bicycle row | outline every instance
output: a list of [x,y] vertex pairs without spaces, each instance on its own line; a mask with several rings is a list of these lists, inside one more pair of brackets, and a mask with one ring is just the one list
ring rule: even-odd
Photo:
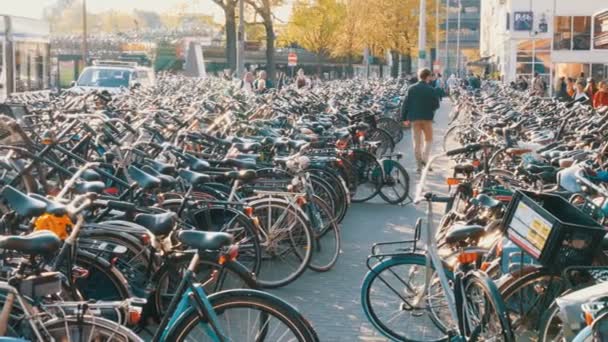
[[320,339],[306,318],[288,303],[261,289],[287,286],[308,270],[328,272],[338,261],[343,231],[339,226],[352,202],[368,200],[378,194],[394,203],[404,201],[409,191],[409,178],[392,151],[401,136],[400,123],[393,117],[401,87],[397,82],[329,83],[304,95],[288,89],[251,97],[230,83],[216,78],[194,79],[159,74],[156,87],[138,87],[118,95],[91,92],[35,94],[12,99],[11,112],[0,119],[1,225],[0,247],[2,251],[0,331],[3,335],[34,340],[90,338],[111,341],[137,341],[140,334],[151,334],[154,341],[261,341],[315,341]]
[[[444,152],[431,158],[419,181],[414,202],[425,204],[427,215],[417,222],[412,240],[376,243],[368,260],[369,271],[362,283],[361,300],[366,317],[380,333],[392,340],[405,341],[470,340],[525,341],[593,341],[606,339],[606,270],[607,262],[605,249],[607,185],[608,177],[605,160],[608,112],[605,108],[597,110],[581,105],[538,98],[499,86],[488,86],[479,92],[459,92],[444,141]],[[447,176],[447,196],[424,191],[431,163],[446,156],[452,159],[452,173]],[[444,204],[446,209],[438,225],[433,225],[436,203]]]

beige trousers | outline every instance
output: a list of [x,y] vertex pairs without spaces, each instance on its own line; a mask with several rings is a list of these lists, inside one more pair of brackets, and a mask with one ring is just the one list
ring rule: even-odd
[[417,166],[421,166],[427,162],[431,151],[433,138],[433,133],[432,120],[418,120],[411,123],[412,135],[414,152],[417,164]]

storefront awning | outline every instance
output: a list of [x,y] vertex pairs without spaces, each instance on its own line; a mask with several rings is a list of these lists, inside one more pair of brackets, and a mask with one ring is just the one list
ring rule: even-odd
[[493,57],[491,56],[486,56],[488,57],[483,57],[477,60],[473,61],[467,62],[467,66],[471,66],[484,67],[491,64],[490,59]]

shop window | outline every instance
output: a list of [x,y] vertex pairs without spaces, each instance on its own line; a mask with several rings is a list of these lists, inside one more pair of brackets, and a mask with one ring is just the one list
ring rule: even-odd
[[591,46],[591,17],[587,16],[556,16],[554,19],[554,50],[589,50]]
[[589,50],[591,45],[591,17],[585,16],[574,16],[573,19],[573,50]]
[[593,43],[595,49],[608,49],[608,11],[604,12],[596,15],[594,19],[594,35],[593,39],[594,45]]

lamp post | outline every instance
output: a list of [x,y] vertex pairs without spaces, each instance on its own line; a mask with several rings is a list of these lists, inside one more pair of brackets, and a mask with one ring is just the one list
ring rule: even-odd
[[446,0],[446,16],[445,21],[446,25],[445,38],[445,63],[444,70],[448,70],[449,66],[449,18],[450,0]]
[[419,69],[427,67],[426,60],[426,0],[420,0],[419,21],[419,35],[418,50],[419,52],[418,59],[419,57],[418,64]]
[[435,61],[437,65],[439,62],[439,11],[439,5],[440,1],[436,0],[435,21],[435,31],[436,29],[435,36]]
[[236,60],[237,66],[237,75],[240,79],[243,76],[245,67],[244,66],[244,37],[245,33],[244,22],[244,0],[239,0],[239,21],[237,43],[237,62]]
[[456,45],[457,60],[456,65],[457,69],[457,73],[460,78],[461,74],[461,53],[460,49],[461,27],[461,19],[462,5],[461,0],[458,0],[458,7],[457,28],[457,47]]
[[86,4],[86,0],[83,0],[82,11],[82,18],[83,32],[82,53],[83,66],[84,68],[87,64],[87,56],[88,52],[87,39],[87,31]]

